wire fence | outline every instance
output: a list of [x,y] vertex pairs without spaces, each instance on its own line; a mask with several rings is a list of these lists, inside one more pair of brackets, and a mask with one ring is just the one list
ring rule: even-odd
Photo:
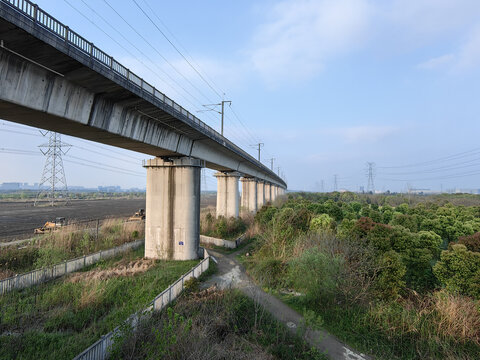
[[55,226],[55,228],[49,229],[42,233],[34,233],[39,227],[24,230],[29,232],[29,234],[24,232],[23,235],[19,235],[1,236],[0,241],[0,247],[6,247],[14,245],[18,245],[27,242],[33,242],[42,239],[42,236],[46,236],[59,231],[71,231],[71,233],[88,231],[98,240],[100,231],[105,224],[112,221],[118,221],[122,224],[130,223],[134,223],[135,220],[122,219],[122,217],[114,217],[110,218],[101,218],[78,220],[67,220],[60,226]]
[[204,122],[161,92],[143,79],[133,73],[110,56],[81,36],[40,8],[35,4],[28,0],[0,0],[9,5],[25,17],[32,21],[35,25],[40,26],[56,36],[61,41],[79,50],[105,69],[113,72],[127,82],[140,90],[142,94],[152,98],[154,103],[158,102],[162,104],[162,108],[168,107],[168,111],[174,116],[184,122],[190,124],[193,128],[198,129],[207,134],[213,139],[224,146],[229,148],[258,167],[265,173],[283,183],[283,180],[267,167],[245,151],[226,138]]
[[[124,323],[134,329],[142,318],[146,316],[153,311],[159,311],[165,308],[170,303],[178,297],[185,288],[185,282],[192,278],[197,278],[209,268],[210,260],[210,256],[206,250],[204,250],[204,259],[198,264],[158,295],[157,295],[153,301],[148,304],[146,308],[130,316]],[[115,341],[120,335],[121,337],[123,325],[117,327],[111,332],[103,336],[96,342],[73,359],[76,360],[103,360],[108,358],[111,349]]]
[[18,274],[12,277],[0,280],[0,295],[16,289],[22,289],[43,283],[52,279],[57,278],[69,273],[77,271],[87,266],[94,264],[100,260],[103,259],[111,258],[130,249],[135,249],[144,244],[144,240],[136,240],[138,241],[131,242],[106,250],[102,250],[98,252],[69,260],[63,262],[50,267],[35,270],[22,274]]

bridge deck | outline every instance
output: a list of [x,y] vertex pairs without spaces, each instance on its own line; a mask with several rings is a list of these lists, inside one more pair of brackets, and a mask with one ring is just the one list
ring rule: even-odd
[[[49,69],[50,76],[56,77],[60,76],[96,95],[94,101],[110,102],[130,111],[137,112],[146,127],[145,136],[160,126],[179,135],[177,151],[156,146],[150,141],[144,141],[107,131],[108,124],[89,124],[89,126],[59,118],[38,110],[26,109],[24,105],[0,100],[0,117],[17,122],[132,150],[155,156],[169,156],[196,155],[181,150],[180,142],[198,143],[216,153],[212,158],[204,158],[208,167],[219,170],[242,170],[230,165],[233,163],[242,164],[244,174],[260,177],[286,188],[286,184],[277,175],[250,155],[194,116],[142,79],[132,73],[108,55],[27,0],[0,0],[0,39],[4,42],[0,52],[6,59],[13,56],[13,52]],[[226,157],[230,160],[225,162],[220,161]]]

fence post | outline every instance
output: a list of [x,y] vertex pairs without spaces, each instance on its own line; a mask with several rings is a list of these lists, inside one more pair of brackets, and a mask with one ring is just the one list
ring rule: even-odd
[[98,242],[98,238],[99,226],[99,219],[97,219],[96,222],[96,235],[95,239],[97,243]]
[[65,260],[64,264],[65,262],[65,272],[63,273],[67,274],[67,260]]
[[69,27],[67,26],[65,26],[65,42],[68,43],[69,33]]
[[34,10],[33,15],[34,21],[36,24],[37,20],[38,6],[36,3],[34,6]]
[[18,278],[18,274],[16,274],[15,277],[15,288],[18,288],[18,282],[19,282]]
[[84,255],[84,263],[83,267],[87,266],[86,265],[86,255]]

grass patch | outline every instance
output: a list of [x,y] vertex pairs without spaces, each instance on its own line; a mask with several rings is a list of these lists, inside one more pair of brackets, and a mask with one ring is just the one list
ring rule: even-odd
[[59,229],[51,233],[39,236],[33,243],[30,243],[20,249],[13,245],[2,249],[0,253],[0,279],[12,276],[16,273],[27,272],[39,268],[51,266],[62,261],[70,259],[115,247],[144,237],[144,229],[145,227],[143,222],[126,222],[120,219],[107,219],[102,222],[97,236],[95,228],[96,224],[88,223],[84,225],[69,225]]
[[[72,358],[124,321],[131,314],[144,307],[158,294],[199,261],[155,261],[153,266],[146,271],[135,274],[112,276],[105,279],[97,279],[87,276],[75,282],[70,280],[78,273],[31,288],[6,294],[0,298],[0,359],[26,359],[30,358],[53,359],[61,359]],[[121,257],[102,261],[80,272],[88,275],[104,270],[120,269],[130,262],[139,261],[144,251],[142,247]]]
[[278,322],[266,311],[247,297],[236,290],[214,291],[210,289],[180,297],[173,306],[164,311],[156,313],[142,322],[137,331],[127,330],[126,334],[118,340],[114,348],[112,359],[126,358],[131,359],[244,359],[283,359],[287,360],[300,359],[326,359],[318,351],[310,349],[303,340],[291,334],[284,325]]

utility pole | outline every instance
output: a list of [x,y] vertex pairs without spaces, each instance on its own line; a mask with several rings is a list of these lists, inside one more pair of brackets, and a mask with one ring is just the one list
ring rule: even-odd
[[270,160],[271,164],[271,170],[274,171],[274,164],[273,166],[275,158],[271,158]]
[[[214,111],[220,114],[221,116],[221,134],[223,137],[224,131],[224,106],[227,102],[230,106],[232,102],[233,101],[226,100],[222,100],[221,103],[214,104],[210,104],[202,105],[203,106],[207,109],[205,110],[201,110],[197,112],[212,111]],[[210,107],[214,107],[216,106],[221,106],[221,111],[216,110],[213,108]]]
[[367,162],[368,169],[367,172],[368,181],[367,188],[367,192],[372,192],[372,194],[375,193],[374,180],[375,163],[373,162]]
[[256,144],[250,146],[257,147],[258,147],[258,160],[260,163],[261,159],[261,147],[265,146],[264,145],[264,143],[260,143]]

